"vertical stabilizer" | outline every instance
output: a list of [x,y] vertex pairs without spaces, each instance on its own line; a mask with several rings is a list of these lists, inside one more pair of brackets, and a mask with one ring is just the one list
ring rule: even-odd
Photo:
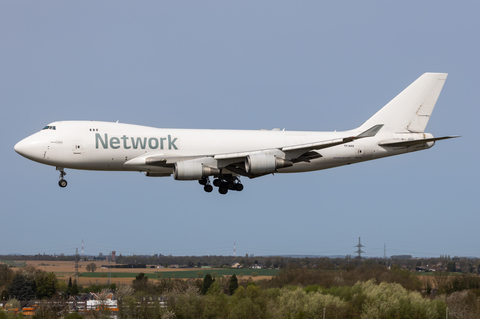
[[360,126],[359,130],[363,131],[375,125],[384,124],[382,131],[387,131],[397,133],[403,132],[420,133],[424,132],[442,88],[447,77],[447,73],[425,73],[387,104],[373,116]]

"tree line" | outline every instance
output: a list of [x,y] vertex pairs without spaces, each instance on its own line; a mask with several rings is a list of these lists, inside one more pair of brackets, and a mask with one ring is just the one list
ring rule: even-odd
[[[107,318],[111,314],[105,309],[89,314],[65,314],[68,310],[68,302],[49,303],[48,300],[65,300],[70,295],[75,295],[81,292],[97,292],[101,295],[113,291],[118,302],[117,318],[309,318],[320,318],[326,312],[326,318],[445,318],[448,306],[450,318],[480,318],[480,276],[469,274],[451,276],[446,272],[439,272],[431,276],[420,277],[414,273],[397,266],[389,267],[376,263],[363,262],[335,269],[305,268],[291,263],[270,280],[239,279],[234,276],[221,276],[208,272],[202,280],[192,278],[185,280],[166,278],[150,279],[140,272],[130,285],[94,285],[82,287],[70,279],[68,283],[57,280],[54,274],[27,266],[15,272],[4,265],[0,266],[0,288],[2,296],[13,303],[17,300],[42,299],[38,309],[37,318],[83,318]],[[160,299],[166,302],[166,307],[155,301]],[[8,315],[0,310],[0,319]]]

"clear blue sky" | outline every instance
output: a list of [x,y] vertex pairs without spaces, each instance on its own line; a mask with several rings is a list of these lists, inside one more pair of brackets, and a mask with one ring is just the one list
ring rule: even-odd
[[[0,100],[1,115],[0,254],[73,253],[84,238],[86,255],[117,250],[117,254],[232,255],[235,241],[238,255],[316,254],[327,255],[353,254],[360,236],[367,256],[382,256],[385,242],[388,254],[480,256],[479,229],[479,149],[478,145],[480,28],[478,1],[420,1],[383,2],[375,1],[264,1],[260,2],[203,1],[24,1],[1,1],[0,6]],[[28,161],[13,151],[15,143],[56,120],[105,120],[159,127],[188,128],[268,129],[277,127],[289,130],[345,130],[357,127],[424,72],[445,72],[450,73],[426,130],[436,136],[463,135],[460,139],[438,142],[431,150],[329,170],[303,174],[269,176],[255,180],[242,179],[246,190],[222,196],[215,191],[207,195],[196,182],[178,182],[170,178],[146,178],[142,173],[98,172],[67,170],[68,188],[60,189],[55,168]]]

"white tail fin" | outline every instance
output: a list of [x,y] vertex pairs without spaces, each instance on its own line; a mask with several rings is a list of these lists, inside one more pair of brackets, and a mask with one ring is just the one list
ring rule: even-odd
[[425,129],[445,81],[447,77],[447,73],[425,73],[392,100],[357,129],[363,131],[375,125],[384,124],[382,131],[387,131],[397,133],[401,132],[422,133]]

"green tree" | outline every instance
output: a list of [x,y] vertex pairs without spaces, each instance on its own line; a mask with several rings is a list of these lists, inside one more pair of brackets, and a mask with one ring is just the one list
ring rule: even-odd
[[204,278],[201,292],[204,296],[208,291],[208,290],[214,281],[212,277],[209,273],[207,273]]
[[221,285],[218,281],[214,281],[210,287],[205,297],[204,318],[227,318],[229,314],[228,313],[227,304],[228,306],[228,297],[223,293]]
[[37,279],[36,290],[36,294],[38,299],[50,298],[58,291],[56,290],[57,284],[57,279],[54,273],[44,273],[43,276],[42,276]]
[[68,287],[66,282],[62,280],[57,280],[56,285],[56,291],[58,292],[65,293],[65,291],[66,291]]
[[75,296],[79,294],[79,290],[80,290],[76,281],[77,280],[74,280],[71,288],[70,293],[71,295]]
[[12,280],[12,281],[8,287],[8,293],[11,298],[15,298],[19,300],[30,300],[35,298],[36,286],[35,281],[27,279],[27,276],[17,273]]
[[96,264],[95,263],[91,263],[86,266],[86,270],[89,272],[95,272],[97,268]]
[[230,295],[233,295],[235,291],[238,287],[238,280],[235,274],[233,274],[230,279],[229,286],[229,291]]
[[70,276],[69,281],[67,287],[67,288],[64,292],[64,293],[66,296],[70,296],[71,294],[72,286],[73,286],[72,282],[72,278]]
[[14,272],[8,266],[4,264],[0,264],[0,288],[4,286],[8,286],[13,279],[14,276]]
[[455,272],[456,270],[456,266],[455,261],[450,261],[452,262],[448,262],[447,267],[447,271],[450,272]]
[[139,273],[135,278],[132,283],[132,287],[133,287],[135,291],[141,291],[146,292],[148,287],[148,277],[145,276],[145,273]]

